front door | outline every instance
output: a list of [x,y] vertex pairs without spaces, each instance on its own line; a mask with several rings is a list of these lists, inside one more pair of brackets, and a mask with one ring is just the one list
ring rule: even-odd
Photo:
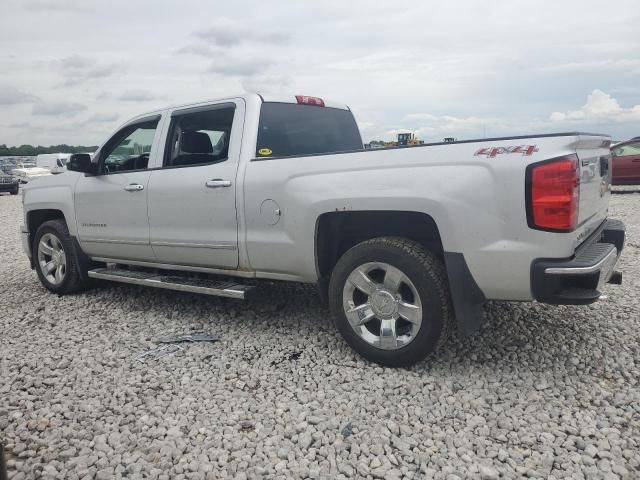
[[154,143],[160,116],[125,126],[113,136],[98,153],[98,171],[96,175],[81,177],[76,185],[75,194],[75,207],[78,230],[78,239],[84,252],[89,256],[128,260],[154,261],[155,257],[149,241],[149,225],[147,211],[148,188],[151,171],[147,168],[156,154],[157,147]]
[[239,100],[179,110],[172,112],[162,168],[152,170],[149,185],[149,219],[151,244],[159,263],[233,269],[238,267],[238,239],[236,209],[236,176],[238,168],[244,113],[244,102]]
[[640,183],[640,141],[635,142],[630,142],[613,148],[612,171],[614,184],[629,184]]

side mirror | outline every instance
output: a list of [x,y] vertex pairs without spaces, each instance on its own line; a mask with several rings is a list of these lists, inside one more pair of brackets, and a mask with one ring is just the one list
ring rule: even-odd
[[72,171],[91,174],[95,173],[96,165],[91,162],[91,155],[84,153],[72,154],[67,163],[67,170]]

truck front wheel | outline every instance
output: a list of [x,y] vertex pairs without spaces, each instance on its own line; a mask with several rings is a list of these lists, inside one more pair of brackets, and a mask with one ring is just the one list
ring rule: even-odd
[[445,342],[452,322],[452,313],[447,279],[443,263],[437,256],[416,242],[407,239],[394,237],[380,237],[363,242],[351,248],[338,261],[333,271],[329,286],[329,297],[330,307],[338,330],[350,346],[365,358],[382,365],[394,367],[407,366],[422,360]]
[[35,234],[32,252],[34,256],[36,271],[41,282],[47,289],[55,293],[62,294],[70,293],[85,288],[89,282],[83,280],[78,253],[64,221],[57,219],[42,223]]

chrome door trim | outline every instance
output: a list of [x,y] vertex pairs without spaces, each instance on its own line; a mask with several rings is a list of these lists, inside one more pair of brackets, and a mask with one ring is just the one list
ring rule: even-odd
[[237,246],[233,244],[225,243],[209,243],[205,244],[201,243],[175,242],[154,241],[156,242],[151,242],[151,246],[177,247],[198,248],[223,249],[232,250],[237,250]]
[[139,245],[149,245],[148,241],[125,240],[111,239],[84,239],[80,238],[80,243],[99,243],[116,244]]

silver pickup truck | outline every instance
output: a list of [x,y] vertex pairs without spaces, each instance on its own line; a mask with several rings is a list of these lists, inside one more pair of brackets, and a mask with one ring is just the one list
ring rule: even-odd
[[440,345],[454,325],[463,335],[476,331],[482,320],[482,306],[486,300],[538,301],[553,304],[587,304],[598,300],[605,283],[621,283],[621,274],[614,269],[624,244],[624,224],[607,218],[611,178],[610,139],[603,135],[572,133],[499,138],[366,150],[350,108],[305,95],[275,100],[252,94],[163,109],[136,117],[119,128],[93,155],[72,155],[64,174],[41,178],[24,188],[23,246],[44,287],[60,295],[81,289],[97,279],[244,299],[258,283],[243,278],[315,283],[330,307],[337,328],[347,342],[364,357],[384,365],[401,366],[421,360]]

